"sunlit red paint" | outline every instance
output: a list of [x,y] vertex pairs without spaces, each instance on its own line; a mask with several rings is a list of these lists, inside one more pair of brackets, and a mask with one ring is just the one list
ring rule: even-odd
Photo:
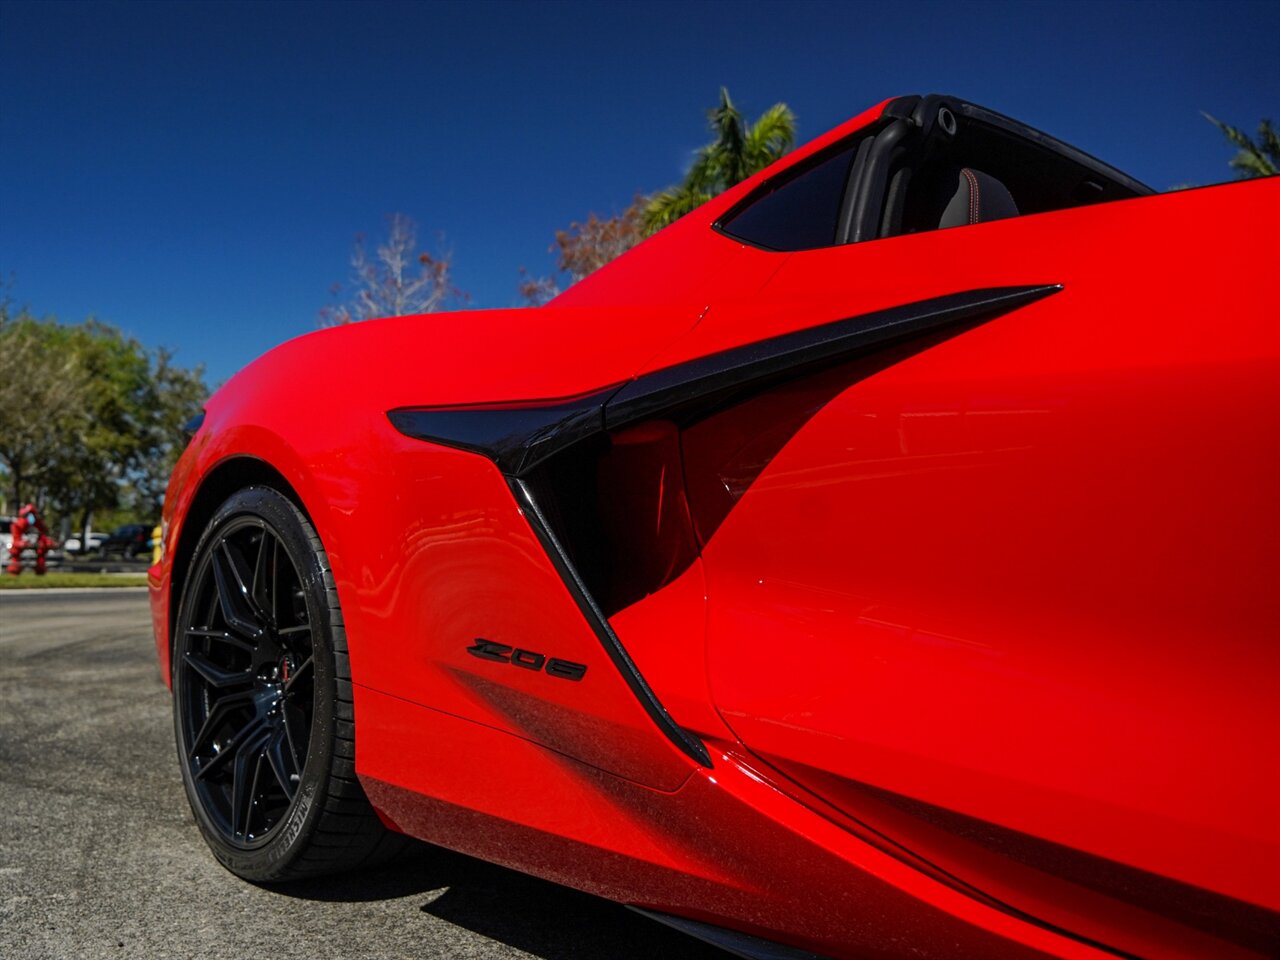
[[[1280,953],[1280,765],[1280,595],[1276,581],[1280,526],[1280,323],[1258,280],[1274,268],[1280,183],[1270,181],[1175,193],[815,251],[776,254],[737,243],[710,227],[753,183],[717,198],[544,308],[380,320],[305,336],[267,354],[218,392],[169,489],[164,559],[150,572],[157,648],[166,677],[175,569],[220,478],[280,476],[319,530],[338,582],[356,681],[358,773],[386,822],[415,836],[622,901],[832,956],[1254,956]],[[697,357],[806,326],[965,289],[1059,283],[1063,292],[963,332],[786,383],[686,428],[655,422],[618,436],[601,465],[619,543],[644,544],[647,595],[623,595],[611,609],[611,624],[672,717],[707,745],[713,764],[702,768],[659,734],[602,651],[492,462],[404,436],[386,421],[389,409],[568,398]],[[491,665],[466,653],[477,636],[587,665],[582,683]],[[791,162],[879,117],[878,107],[784,161]]]

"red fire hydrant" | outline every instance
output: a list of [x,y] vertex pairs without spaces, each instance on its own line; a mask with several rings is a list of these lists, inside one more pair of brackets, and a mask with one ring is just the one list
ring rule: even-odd
[[36,553],[35,572],[38,576],[46,573],[46,554],[55,543],[48,535],[46,526],[35,505],[30,503],[22,507],[19,515],[12,521],[10,530],[12,538],[7,573],[16,576],[22,572],[22,552],[33,544],[28,543],[28,535],[34,533],[36,537],[34,545]]

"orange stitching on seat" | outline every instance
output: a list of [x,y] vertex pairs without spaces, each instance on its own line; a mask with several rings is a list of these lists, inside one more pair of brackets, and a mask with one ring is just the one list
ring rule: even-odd
[[979,213],[980,209],[979,194],[979,184],[972,170],[968,168],[963,168],[962,172],[968,181],[970,186],[969,221],[971,225],[979,222]]

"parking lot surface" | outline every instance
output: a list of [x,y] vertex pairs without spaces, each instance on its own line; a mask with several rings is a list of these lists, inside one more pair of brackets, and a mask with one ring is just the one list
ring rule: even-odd
[[723,960],[725,955],[607,902],[423,844],[405,861],[378,871],[270,888],[242,882],[216,864],[201,840],[184,797],[172,743],[170,702],[155,665],[145,593],[139,590],[76,592],[42,590],[0,592],[0,956],[7,958],[191,957],[196,958],[486,958]]

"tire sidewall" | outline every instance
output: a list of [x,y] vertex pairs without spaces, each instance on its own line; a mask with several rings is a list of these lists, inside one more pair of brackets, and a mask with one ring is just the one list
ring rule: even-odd
[[[327,560],[309,521],[290,500],[269,487],[248,487],[232,495],[219,507],[203,533],[194,552],[178,607],[171,670],[173,695],[175,739],[184,787],[195,819],[210,848],[221,863],[236,874],[249,880],[266,881],[282,878],[291,864],[304,853],[323,811],[334,754],[336,684]],[[299,574],[312,631],[314,704],[309,744],[297,792],[284,817],[262,844],[248,848],[230,843],[204,810],[194,784],[186,753],[183,726],[185,686],[179,676],[187,628],[191,626],[193,598],[208,566],[210,551],[217,545],[224,530],[236,520],[249,516],[266,522],[279,538]]]

